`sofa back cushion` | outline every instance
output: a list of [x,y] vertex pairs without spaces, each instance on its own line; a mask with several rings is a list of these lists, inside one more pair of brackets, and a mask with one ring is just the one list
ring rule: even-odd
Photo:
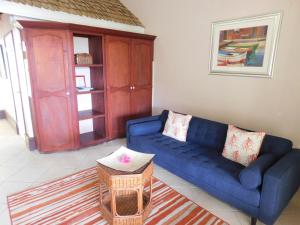
[[[225,143],[228,126],[228,125],[200,118],[193,116],[189,124],[189,127],[186,141],[190,143],[201,145],[201,146],[216,149],[220,151],[222,151]],[[169,111],[168,110],[164,110],[161,115],[161,119],[164,125],[167,120]]]
[[190,123],[190,124],[187,137],[187,142],[198,144],[202,146],[203,146],[216,149],[221,151],[223,149],[226,138],[226,137],[228,126],[225,124],[220,123],[196,117],[193,117]]
[[[187,142],[198,144],[202,146],[213,148],[218,150],[222,152],[226,140],[228,125],[221,123],[200,118],[193,116],[190,122],[187,137]],[[266,135],[262,144],[260,154],[266,153],[270,153],[274,154],[279,158],[292,150],[292,142],[289,140],[284,138],[268,135]],[[160,118],[163,124],[161,129],[161,133],[165,123],[168,117],[168,110],[164,110],[161,115]]]
[[284,155],[292,150],[293,143],[290,140],[283,138],[270,135],[266,135],[262,144],[261,149],[261,154],[266,153],[271,153],[275,155],[278,158],[282,157]]

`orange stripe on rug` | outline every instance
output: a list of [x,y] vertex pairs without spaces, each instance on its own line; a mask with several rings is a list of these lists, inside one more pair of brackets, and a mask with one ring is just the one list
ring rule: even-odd
[[194,209],[190,214],[185,217],[180,221],[176,224],[178,225],[185,225],[192,219],[202,210],[204,210],[200,207],[198,207]]
[[193,206],[191,205],[189,205],[185,207],[175,214],[164,223],[161,225],[169,225],[173,223],[174,224],[173,222],[175,221],[183,215],[187,211]]
[[11,215],[12,217],[13,218],[21,216],[28,212],[32,211],[32,210],[46,206],[54,202],[62,199],[71,195],[73,195],[80,191],[84,191],[84,190],[94,186],[96,185],[94,184],[98,182],[96,181],[94,182],[89,184],[83,187],[77,189],[71,192],[66,195],[58,197],[46,202],[42,203],[42,204],[31,207],[23,211]]
[[[61,225],[74,225],[78,224],[93,225],[108,225],[107,221],[103,218],[100,211],[99,192],[99,185],[96,167],[91,168],[49,183],[14,194],[8,197],[8,207],[10,212],[12,225],[50,225],[54,224]],[[209,224],[217,224],[228,225],[228,224],[174,190],[170,187],[156,178],[153,178],[153,187],[152,210],[149,216],[145,221],[145,225],[153,225],[160,224],[167,225],[176,224],[180,225]]]

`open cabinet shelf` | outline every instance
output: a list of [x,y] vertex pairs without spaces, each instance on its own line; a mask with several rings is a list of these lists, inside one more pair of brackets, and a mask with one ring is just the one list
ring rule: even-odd
[[94,67],[99,67],[99,68],[103,67],[103,64],[75,64],[75,67],[91,67],[89,68]]
[[92,118],[105,117],[105,114],[102,112],[97,111],[93,110],[86,110],[82,111],[79,111],[79,115],[78,116],[79,120],[83,120]]
[[91,94],[104,93],[104,90],[92,90],[88,91],[77,91],[77,93],[78,95],[83,94]]
[[101,143],[105,141],[107,135],[106,128],[105,89],[103,66],[103,52],[102,45],[103,41],[102,36],[92,35],[87,35],[74,33],[73,36],[81,45],[76,50],[76,44],[74,39],[75,53],[87,53],[91,55],[93,60],[93,64],[74,64],[75,76],[80,76],[84,78],[87,89],[91,88],[93,90],[87,90],[77,91],[78,111],[78,118],[80,138],[80,147],[85,147]]
[[80,143],[81,147],[85,147],[102,143],[103,142],[106,140],[106,136],[102,134],[95,131],[90,132],[81,134],[80,135]]

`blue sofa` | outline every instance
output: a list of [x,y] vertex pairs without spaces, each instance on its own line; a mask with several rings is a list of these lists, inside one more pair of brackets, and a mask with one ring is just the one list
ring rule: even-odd
[[222,152],[226,138],[228,126],[221,123],[195,117],[192,117],[189,127],[186,142],[181,142],[169,137],[162,135],[163,128],[168,116],[168,111],[164,110],[161,115],[127,121],[127,146],[131,149],[142,152],[156,154],[154,161],[157,164],[188,181],[200,187],[205,191],[251,216],[251,223],[255,224],[257,219],[266,224],[273,224],[294,194],[298,189],[300,181],[300,151],[292,150],[292,142],[286,139],[269,135],[266,135],[262,145],[259,157],[247,167],[244,166],[222,157]]

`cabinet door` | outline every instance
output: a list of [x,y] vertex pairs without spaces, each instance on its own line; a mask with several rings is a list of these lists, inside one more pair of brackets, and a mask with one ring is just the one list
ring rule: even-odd
[[134,39],[132,41],[132,59],[131,64],[132,72],[131,77],[133,88],[131,95],[131,112],[134,118],[140,117],[147,116],[151,115],[152,103],[152,73],[153,51],[153,41]]
[[152,112],[152,88],[150,87],[144,87],[146,88],[141,87],[140,88],[134,89],[131,93],[131,119],[143,117],[150,116]]
[[109,137],[112,139],[117,137],[121,137],[125,135],[126,126],[126,122],[130,113],[130,94],[131,76],[130,78],[131,71],[130,66],[131,44],[131,40],[128,38],[117,37],[111,36],[105,36],[105,53],[107,89],[108,123],[108,127]]
[[112,139],[120,137],[124,137],[126,133],[126,124],[127,120],[129,120],[131,115],[130,110],[130,92],[127,90],[121,89],[119,90],[115,90],[108,93],[108,99],[107,97],[108,102],[109,120],[108,118],[109,134],[109,138]]
[[60,30],[30,29],[25,29],[25,35],[28,54],[30,75],[31,79],[35,119],[35,133],[37,140],[38,148],[42,151],[47,152],[71,149],[75,148],[76,144],[75,138],[78,131],[74,128],[74,115],[73,104],[74,99],[71,93],[72,88],[70,52],[69,43],[70,39],[69,32]]

